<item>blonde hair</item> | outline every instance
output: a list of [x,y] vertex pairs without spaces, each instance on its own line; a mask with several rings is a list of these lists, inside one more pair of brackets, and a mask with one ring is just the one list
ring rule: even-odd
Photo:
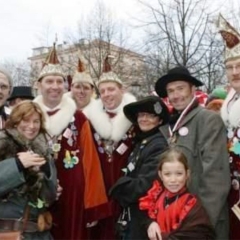
[[40,120],[40,131],[38,132],[45,133],[46,133],[45,124],[45,118],[41,109],[39,105],[36,103],[30,100],[24,100],[16,105],[12,110],[10,115],[7,121],[6,120],[5,128],[8,129],[12,129],[16,127],[22,120],[31,116],[32,114],[37,113],[39,114]]

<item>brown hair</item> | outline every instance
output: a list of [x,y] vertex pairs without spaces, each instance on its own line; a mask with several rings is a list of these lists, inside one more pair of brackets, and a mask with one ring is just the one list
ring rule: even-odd
[[189,170],[188,162],[186,157],[182,151],[176,147],[170,147],[170,148],[161,154],[160,157],[159,161],[160,161],[158,168],[159,171],[162,171],[162,167],[164,163],[168,162],[172,162],[177,161],[183,164],[184,167],[186,171]]
[[30,100],[24,100],[18,104],[13,108],[9,117],[7,121],[6,120],[5,128],[7,129],[11,129],[16,127],[22,120],[31,116],[32,114],[37,113],[39,114],[40,118],[40,132],[42,133],[46,133],[45,124],[45,118],[41,109],[39,105],[36,103]]

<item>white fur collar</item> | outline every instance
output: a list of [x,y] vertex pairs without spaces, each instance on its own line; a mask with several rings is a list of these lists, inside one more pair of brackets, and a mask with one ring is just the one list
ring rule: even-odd
[[126,118],[123,112],[123,107],[129,103],[137,101],[136,100],[136,99],[133,95],[129,93],[125,93],[123,96],[123,99],[119,109],[118,108],[117,115],[113,118],[109,118],[108,114],[105,111],[101,99],[91,101],[91,104],[84,108],[83,113],[84,113],[91,123],[96,132],[104,139],[112,140],[116,142],[120,141],[131,126],[131,122]]
[[34,100],[34,102],[38,103],[44,113],[46,121],[46,129],[50,135],[55,136],[56,136],[60,135],[63,130],[67,127],[70,122],[74,121],[74,115],[77,109],[75,102],[71,98],[64,95],[63,96],[61,101],[59,105],[58,105],[60,109],[57,113],[51,116],[48,116],[46,112],[47,112],[47,108],[44,104],[42,95],[38,95]]
[[82,111],[87,118],[89,119],[90,115],[91,117],[92,108],[94,108],[94,104],[95,105],[97,100],[93,98],[92,97],[88,105],[83,108]]
[[226,126],[236,128],[236,127],[240,127],[240,98],[233,103],[229,111],[228,112],[228,108],[227,108],[230,101],[232,99],[236,92],[234,89],[231,89],[228,95],[223,104],[221,111],[221,115],[224,122]]

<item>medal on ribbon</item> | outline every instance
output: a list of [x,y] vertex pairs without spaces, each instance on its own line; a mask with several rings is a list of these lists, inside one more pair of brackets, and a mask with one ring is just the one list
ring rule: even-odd
[[65,158],[63,159],[64,167],[64,168],[68,169],[72,168],[79,162],[79,158],[76,156],[71,157],[73,156],[71,156],[69,151],[67,149],[65,153]]

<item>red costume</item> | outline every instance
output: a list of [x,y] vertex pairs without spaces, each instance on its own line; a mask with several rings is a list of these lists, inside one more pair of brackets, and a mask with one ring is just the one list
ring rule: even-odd
[[227,132],[228,141],[229,159],[231,175],[232,185],[230,191],[228,200],[230,209],[229,210],[230,215],[229,219],[230,229],[230,239],[240,239],[240,233],[239,229],[240,225],[240,214],[238,219],[237,215],[232,210],[232,208],[235,204],[239,206],[238,202],[240,199],[240,153],[239,149],[240,143],[240,129],[239,125],[240,117],[240,113],[239,109],[240,105],[240,99],[238,94],[232,89],[229,93],[222,107],[221,112],[222,117],[226,125],[228,133]]
[[188,192],[186,188],[181,189],[178,193],[172,193],[162,187],[158,181],[155,181],[152,188],[148,192],[147,196],[140,198],[140,202],[139,206],[141,210],[147,210],[147,214],[149,219],[144,222],[148,222],[147,227],[149,226],[151,222],[155,221],[160,225],[161,232],[163,239],[171,239],[171,237],[178,239],[193,239],[191,240],[200,239],[214,239],[214,232],[212,227],[211,227],[209,219],[205,211],[198,201],[196,197]]
[[[104,212],[99,216],[98,211],[107,201],[106,193],[103,180],[99,158],[93,142],[89,123],[84,115],[80,111],[76,111],[76,106],[73,100],[67,97],[63,96],[61,103],[56,108],[53,115],[46,113],[46,126],[51,136],[53,150],[56,158],[56,164],[59,182],[63,189],[62,195],[52,208],[54,227],[52,232],[54,239],[67,239],[71,240],[76,239],[87,239],[87,223],[98,220],[106,216]],[[38,96],[35,101],[39,103],[45,113],[48,112],[42,101],[42,97]],[[59,143],[60,149],[55,149]]]
[[[124,115],[123,110],[123,106],[128,103],[135,101],[135,99],[132,95],[124,94],[122,103],[121,104],[116,112],[107,113],[104,108],[100,99],[93,102],[83,110],[83,112],[89,120],[92,126],[92,132],[101,163],[102,170],[106,191],[107,193],[120,177],[124,174],[123,170],[127,165],[127,160],[132,148],[133,129],[131,128],[131,124]],[[120,213],[120,207],[116,201],[108,197],[108,202],[101,210],[110,217],[108,217],[99,221],[95,227],[89,228],[91,237],[89,238],[94,239],[111,240],[115,239],[115,225]]]

